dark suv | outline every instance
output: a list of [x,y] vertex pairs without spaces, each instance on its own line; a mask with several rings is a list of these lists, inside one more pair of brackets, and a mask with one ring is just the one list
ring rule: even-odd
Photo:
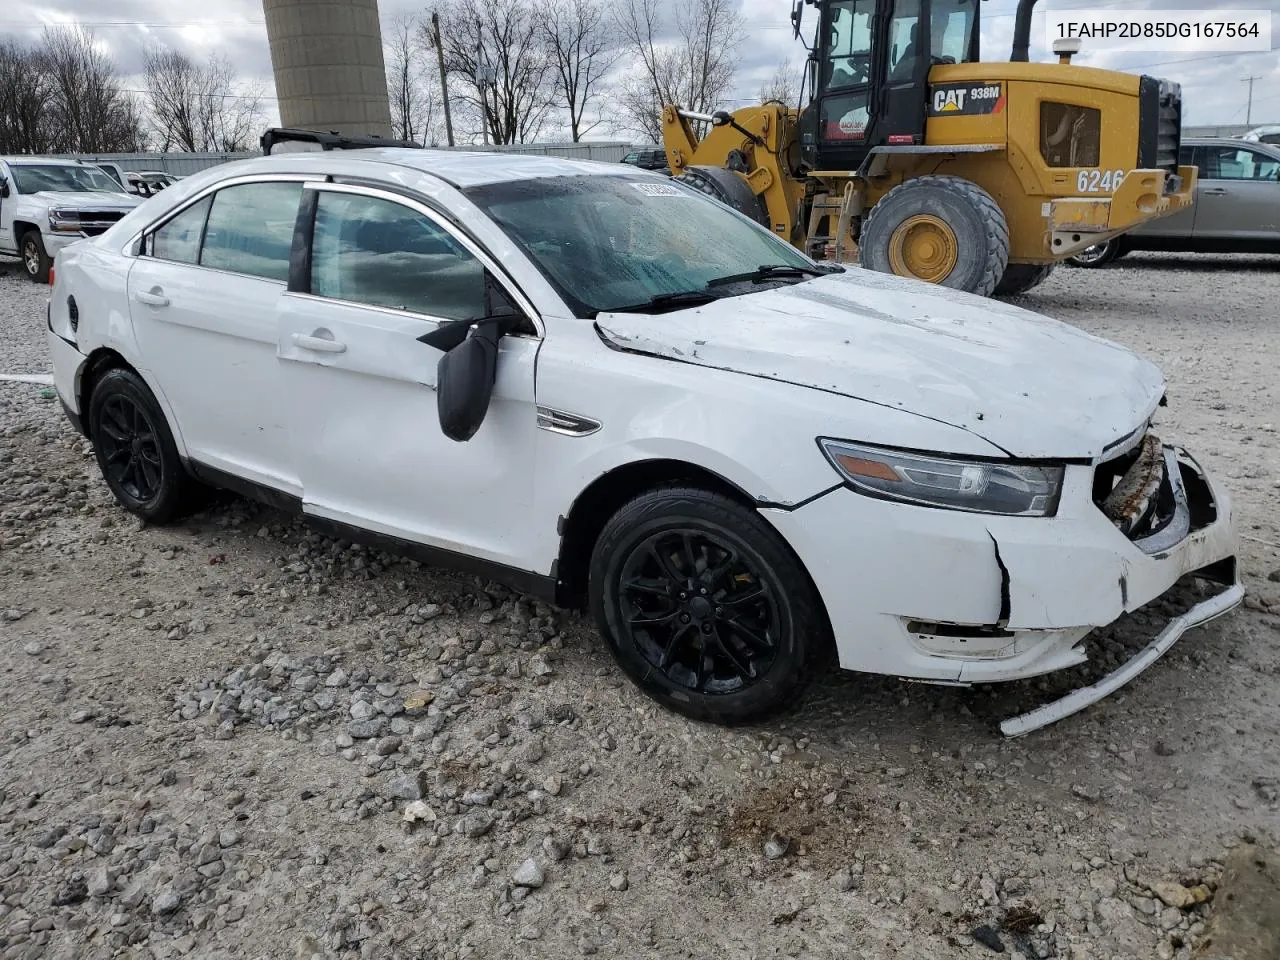
[[642,169],[652,170],[669,174],[670,171],[664,149],[657,148],[630,152],[621,162],[637,166]]

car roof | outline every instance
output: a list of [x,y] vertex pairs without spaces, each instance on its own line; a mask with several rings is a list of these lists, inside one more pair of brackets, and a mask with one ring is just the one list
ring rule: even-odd
[[1238,138],[1218,137],[1210,138],[1184,138],[1181,142],[1183,146],[1204,146],[1245,147],[1275,156],[1280,157],[1280,147],[1260,141],[1251,141]]
[[237,164],[237,173],[262,173],[274,171],[323,172],[330,167],[343,167],[352,161],[394,165],[427,174],[460,188],[496,183],[564,176],[582,175],[619,176],[618,164],[501,152],[457,151],[404,148],[369,148],[355,150],[290,152],[242,161]]
[[33,156],[0,156],[0,159],[11,165],[57,165],[77,167],[86,167],[96,166],[96,163],[74,159]]

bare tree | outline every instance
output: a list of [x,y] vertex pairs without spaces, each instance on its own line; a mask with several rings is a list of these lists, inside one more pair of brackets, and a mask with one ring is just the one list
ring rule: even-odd
[[142,138],[137,104],[120,88],[114,62],[96,42],[93,33],[83,28],[46,28],[40,48],[41,65],[47,75],[50,89],[47,109],[56,147],[63,152],[120,152],[138,149]]
[[666,104],[675,104],[700,113],[714,109],[731,83],[735,72],[735,51],[742,38],[742,20],[732,0],[690,0],[677,8],[673,17],[667,15],[662,0],[621,0],[617,11],[618,27],[637,64],[625,81],[620,94],[620,105],[635,130],[658,142],[661,134],[660,114]]
[[46,106],[51,96],[51,86],[39,51],[21,46],[11,40],[0,44],[0,154],[44,153],[53,150],[53,134]]
[[393,19],[387,32],[386,55],[393,133],[396,138],[423,143],[439,142],[437,111],[442,104],[434,63],[428,59],[429,44],[424,42],[429,32],[419,16],[403,15]]
[[212,54],[205,64],[197,64],[179,50],[155,49],[147,53],[144,69],[146,93],[155,140],[162,150],[174,148],[190,152],[243,151],[252,145],[262,124],[261,92],[253,87],[237,88],[233,68],[227,59]]
[[771,78],[760,87],[759,96],[761,103],[776,101],[789,106],[796,106],[800,94],[801,78],[800,71],[794,67],[791,61],[788,59],[779,64]]
[[523,143],[535,140],[544,125],[555,98],[554,68],[543,41],[540,17],[531,0],[453,0],[440,11],[442,41],[447,71],[462,81],[462,89],[455,91],[450,84],[451,101],[469,106],[495,144]]
[[584,116],[602,91],[603,81],[623,53],[616,28],[600,0],[547,0],[539,10],[543,41],[555,72],[555,82],[560,103],[567,111],[569,130],[574,143],[602,122],[600,118],[588,123]]

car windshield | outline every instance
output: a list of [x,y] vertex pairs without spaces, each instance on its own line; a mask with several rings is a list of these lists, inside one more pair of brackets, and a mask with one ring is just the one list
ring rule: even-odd
[[120,193],[125,192],[111,177],[97,167],[74,165],[58,165],[12,164],[11,169],[18,193],[30,194],[42,191],[63,192],[97,192]]
[[599,312],[628,308],[671,295],[700,294],[723,296],[750,291],[750,285],[716,284],[717,280],[754,274],[768,267],[816,272],[813,263],[793,247],[710,198],[672,182],[654,178],[620,175],[591,175],[537,179],[472,187],[465,192],[526,252],[579,317],[590,317]]

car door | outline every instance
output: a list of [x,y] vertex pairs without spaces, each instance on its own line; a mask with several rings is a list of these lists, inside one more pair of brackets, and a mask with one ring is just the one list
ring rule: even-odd
[[[0,191],[0,250],[16,251],[17,238],[13,236],[12,223],[13,200],[16,195],[16,188],[8,164],[0,161]],[[3,197],[6,186],[9,197]]]
[[1198,240],[1261,240],[1280,241],[1280,158],[1249,146],[1210,145],[1201,147],[1200,182],[1197,194],[1197,208],[1193,236]]
[[233,183],[192,202],[145,235],[142,251],[127,279],[130,310],[141,357],[168,400],[191,459],[204,466],[294,494],[301,493],[291,454],[276,355],[277,310],[286,285],[302,177]]
[[[522,327],[501,340],[492,399],[480,430],[467,442],[450,441],[440,430],[435,389],[440,350],[419,341],[445,321],[476,319],[486,314],[486,279],[502,273],[481,250],[427,206],[393,193],[342,184],[310,184],[306,189],[315,212],[309,262],[296,267],[278,319],[278,345],[282,381],[292,421],[291,441],[302,481],[304,511],[309,515],[523,570],[533,570],[531,509],[537,420],[534,398],[535,359],[541,342],[527,303]],[[519,293],[506,293],[512,303],[520,303]]]

